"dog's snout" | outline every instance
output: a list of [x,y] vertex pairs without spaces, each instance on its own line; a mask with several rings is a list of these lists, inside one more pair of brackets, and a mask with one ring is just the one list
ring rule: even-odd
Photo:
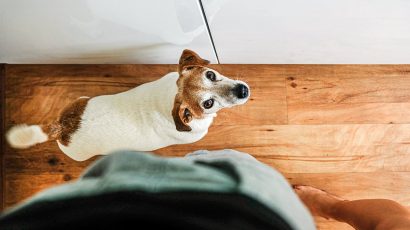
[[243,99],[248,97],[249,95],[249,90],[247,86],[243,84],[237,84],[234,89],[235,94],[238,98]]

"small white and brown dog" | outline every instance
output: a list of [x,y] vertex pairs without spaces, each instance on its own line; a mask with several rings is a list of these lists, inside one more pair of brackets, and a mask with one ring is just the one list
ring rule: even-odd
[[66,107],[55,121],[46,125],[18,125],[11,128],[5,136],[12,147],[19,148],[26,148],[50,140],[56,140],[61,150],[74,160],[82,161],[94,156],[107,154],[115,150],[126,149],[145,151],[149,151],[175,144],[191,143],[199,140],[205,136],[216,114],[220,109],[242,104],[248,100],[250,93],[248,85],[242,81],[229,79],[216,71],[207,67],[208,61],[203,59],[191,50],[184,50],[179,61],[178,72],[170,72],[158,80],[141,85],[128,91],[112,95],[104,95],[91,98],[82,96]]

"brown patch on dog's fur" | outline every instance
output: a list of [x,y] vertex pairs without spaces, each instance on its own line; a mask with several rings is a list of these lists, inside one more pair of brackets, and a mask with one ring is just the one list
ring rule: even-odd
[[[176,127],[177,131],[191,131],[192,129],[187,124],[194,118],[202,118],[203,110],[199,104],[198,105],[199,98],[197,98],[198,92],[202,90],[202,81],[201,77],[203,70],[202,65],[207,65],[210,61],[200,58],[198,54],[190,50],[184,50],[180,58],[179,63],[178,69],[179,75],[179,79],[177,80],[178,92],[175,98],[172,114]],[[183,73],[184,69],[187,71]]]
[[189,110],[185,104],[183,106],[181,98],[177,96],[175,97],[174,106],[172,112],[172,114],[175,124],[177,130],[180,131],[192,131],[191,127],[187,125],[192,119],[192,115]]
[[86,106],[90,98],[79,98],[72,103],[65,107],[60,114],[59,119],[52,123],[42,127],[45,133],[47,133],[50,140],[58,140],[62,144],[66,146],[69,144],[73,133],[75,133],[80,127],[81,121],[81,117],[83,114]]
[[181,55],[180,59],[179,60],[178,72],[181,74],[181,73],[184,68],[184,67],[192,65],[207,65],[211,62],[210,61],[203,59],[197,54],[191,50],[185,49]]
[[202,116],[203,111],[202,107],[198,104],[199,99],[198,96],[200,91],[203,90],[202,81],[201,74],[202,76],[203,68],[199,66],[197,66],[197,67],[193,69],[189,75],[190,76],[180,76],[180,77],[177,82],[179,89],[181,89],[180,94],[181,100],[187,104],[192,114],[197,118],[201,118]]
[[41,125],[42,130],[48,135],[48,140],[57,140],[60,134],[61,130],[60,126],[57,121],[56,121],[46,125]]
[[198,93],[201,89],[201,79],[194,76],[200,76],[201,72],[192,73],[188,76],[184,76],[179,78],[177,82],[178,87],[179,91],[175,98],[172,114],[178,131],[191,131],[191,128],[187,124],[194,118],[199,119],[203,117],[203,111],[202,107],[198,103],[199,99],[198,97]]

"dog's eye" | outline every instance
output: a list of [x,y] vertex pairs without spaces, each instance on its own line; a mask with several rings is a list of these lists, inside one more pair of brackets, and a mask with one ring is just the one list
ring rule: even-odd
[[206,76],[208,79],[212,81],[216,81],[216,76],[214,72],[210,71],[208,71],[207,73],[206,71]]
[[214,100],[212,99],[210,99],[206,101],[203,103],[204,108],[209,109],[213,106],[214,102]]

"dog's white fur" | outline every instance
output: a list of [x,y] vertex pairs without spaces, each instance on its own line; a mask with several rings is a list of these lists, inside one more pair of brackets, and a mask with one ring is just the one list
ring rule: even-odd
[[173,118],[171,114],[177,89],[176,82],[179,76],[177,72],[173,72],[166,75],[159,80],[147,83],[125,92],[114,95],[99,96],[89,100],[83,115],[80,129],[72,136],[71,143],[67,146],[58,143],[61,150],[72,158],[79,161],[87,159],[95,155],[106,154],[112,151],[120,149],[137,149],[141,151],[148,151],[160,148],[177,143],[181,144],[194,142],[202,138],[207,132],[209,127],[213,120],[213,115],[209,116],[204,119],[190,121],[192,132],[180,132],[176,130]]
[[[83,113],[80,128],[75,132],[71,138],[70,144],[66,146],[57,141],[60,148],[63,152],[73,159],[79,161],[86,160],[96,155],[102,155],[120,149],[137,149],[141,151],[150,151],[177,143],[182,144],[195,142],[205,136],[216,114],[208,114],[202,119],[193,119],[189,124],[193,131],[188,132],[181,132],[176,130],[174,121],[171,112],[173,108],[175,96],[178,90],[176,82],[179,76],[178,72],[171,72],[158,80],[141,85],[128,91],[113,95],[106,95],[94,97],[89,100]],[[18,125],[9,130],[7,135],[7,139],[12,146],[16,148],[26,148],[38,143],[47,141],[47,136],[38,125],[26,126],[28,125]]]

